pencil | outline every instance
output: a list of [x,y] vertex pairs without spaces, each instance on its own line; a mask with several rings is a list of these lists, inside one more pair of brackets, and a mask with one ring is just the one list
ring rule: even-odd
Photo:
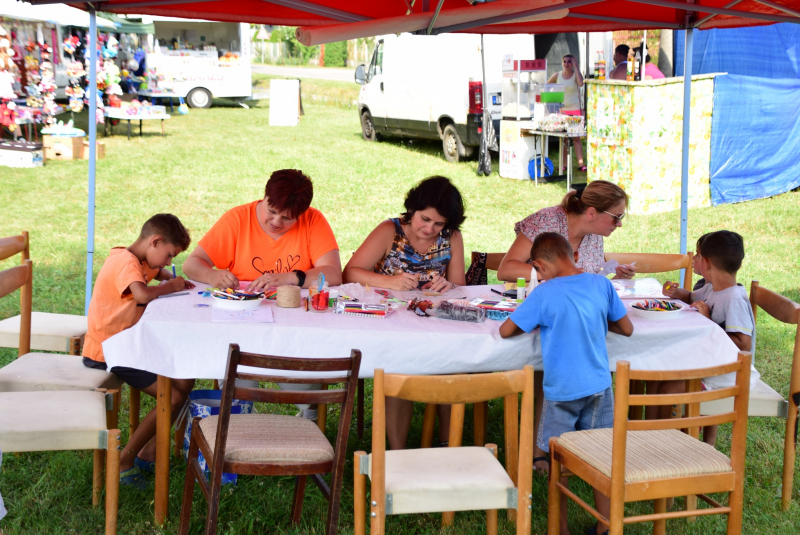
[[174,264],[171,265],[172,269],[173,277],[176,278],[176,269]]

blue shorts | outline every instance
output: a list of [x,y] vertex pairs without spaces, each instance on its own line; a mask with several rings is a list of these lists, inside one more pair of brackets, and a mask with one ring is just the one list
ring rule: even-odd
[[611,386],[602,392],[574,400],[557,402],[544,400],[538,435],[538,445],[544,452],[549,452],[549,441],[551,437],[558,437],[564,433],[579,430],[601,429],[613,427],[614,401],[614,396]]

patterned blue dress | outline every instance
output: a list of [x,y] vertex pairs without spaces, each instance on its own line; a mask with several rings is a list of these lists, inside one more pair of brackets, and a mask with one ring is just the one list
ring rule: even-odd
[[399,218],[391,218],[396,230],[392,246],[389,254],[375,265],[373,272],[385,275],[393,276],[402,272],[420,274],[419,284],[420,288],[436,275],[446,277],[447,268],[451,259],[451,246],[450,241],[452,233],[450,229],[443,230],[439,235],[435,243],[423,254],[418,253],[411,244],[404,232]]

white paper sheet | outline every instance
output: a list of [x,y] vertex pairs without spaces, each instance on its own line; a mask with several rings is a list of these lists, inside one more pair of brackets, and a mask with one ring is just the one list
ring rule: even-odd
[[268,306],[263,305],[253,310],[245,310],[241,311],[212,308],[212,314],[211,321],[215,323],[274,323],[274,319],[272,309]]
[[652,298],[661,299],[670,299],[662,294],[662,284],[654,278],[644,278],[642,279],[632,279],[628,280],[622,279],[612,280],[612,284],[620,297],[620,298],[625,299]]

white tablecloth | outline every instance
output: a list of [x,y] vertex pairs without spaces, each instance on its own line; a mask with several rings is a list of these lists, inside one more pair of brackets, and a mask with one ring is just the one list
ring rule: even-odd
[[[139,323],[102,343],[108,367],[128,366],[175,378],[221,379],[224,375],[229,343],[238,343],[243,351],[298,357],[344,357],[354,348],[362,351],[361,377],[372,377],[376,367],[393,373],[426,374],[502,371],[520,368],[527,363],[541,369],[541,348],[538,332],[501,340],[498,332],[501,322],[488,319],[482,324],[459,322],[419,316],[402,308],[383,319],[365,318],[276,307],[274,300],[261,305],[273,307],[275,323],[269,324],[251,324],[211,323],[211,308],[197,308],[195,304],[211,302],[211,298],[202,298],[195,289],[189,295],[155,300],[149,304]],[[736,346],[719,326],[694,311],[683,311],[676,320],[656,321],[631,316],[635,333],[629,338],[610,333],[607,338],[610,366],[613,372],[617,360],[629,360],[633,369],[666,370],[700,368],[736,361]],[[468,296],[494,297],[487,286],[463,288]]]

